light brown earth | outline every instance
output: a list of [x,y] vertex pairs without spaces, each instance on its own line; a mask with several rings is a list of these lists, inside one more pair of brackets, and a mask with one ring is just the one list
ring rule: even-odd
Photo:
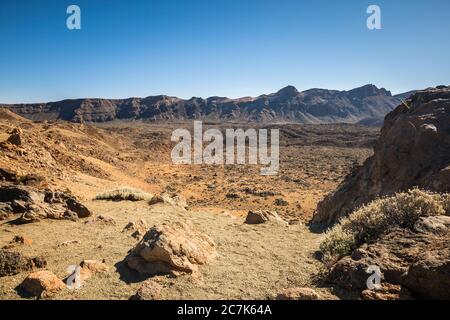
[[[48,220],[24,225],[12,225],[0,220],[0,248],[8,244],[15,235],[25,235],[33,240],[32,245],[16,245],[15,250],[31,256],[42,255],[48,260],[47,268],[61,278],[67,276],[66,268],[87,259],[104,260],[111,267],[108,273],[94,275],[78,291],[65,290],[52,297],[56,299],[127,299],[135,293],[143,279],[130,271],[122,262],[137,240],[121,231],[128,222],[144,219],[150,227],[165,222],[183,221],[192,223],[215,241],[219,257],[209,264],[200,267],[201,278],[194,280],[189,276],[176,277],[158,276],[153,278],[164,287],[162,295],[165,299],[257,299],[274,298],[282,289],[290,287],[311,287],[317,289],[325,299],[336,298],[327,288],[318,288],[315,279],[322,265],[313,257],[323,236],[309,232],[307,224],[320,200],[338,185],[354,165],[362,163],[371,153],[371,145],[378,133],[376,129],[345,125],[304,126],[296,125],[282,125],[280,171],[278,176],[262,177],[257,166],[239,166],[175,165],[171,163],[170,152],[174,144],[169,140],[173,128],[188,127],[192,124],[163,124],[136,122],[107,123],[95,126],[86,124],[30,122],[1,110],[0,115],[0,142],[7,139],[9,130],[19,127],[23,129],[23,145],[0,149],[0,168],[16,169],[21,175],[35,173],[45,177],[47,187],[51,189],[68,189],[96,215],[106,215],[115,219],[116,225],[104,225],[96,223]],[[98,193],[121,186],[130,186],[154,193],[165,191],[177,192],[187,198],[189,208],[188,212],[166,205],[149,206],[146,202],[113,202],[92,200]],[[243,224],[247,210],[274,210],[291,224],[287,226],[274,224],[248,225]],[[16,288],[29,273],[22,273],[18,275],[0,278],[0,299],[16,299],[24,297]],[[288,202],[288,206],[276,206],[275,199],[282,199]]]

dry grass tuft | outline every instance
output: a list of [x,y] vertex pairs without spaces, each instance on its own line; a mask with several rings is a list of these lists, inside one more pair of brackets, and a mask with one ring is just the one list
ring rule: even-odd
[[121,187],[116,189],[110,190],[97,195],[94,199],[97,200],[123,201],[149,201],[153,196],[153,195],[142,190],[129,187]]
[[450,194],[446,194],[442,195],[416,189],[412,189],[406,192],[397,194],[391,197],[376,200],[367,205],[362,207],[355,211],[347,217],[342,219],[338,224],[328,231],[320,247],[323,254],[323,260],[325,264],[331,265],[339,259],[346,255],[350,254],[353,250],[362,244],[379,237],[387,229],[394,226],[405,228],[412,228],[420,217],[440,215],[450,215]]

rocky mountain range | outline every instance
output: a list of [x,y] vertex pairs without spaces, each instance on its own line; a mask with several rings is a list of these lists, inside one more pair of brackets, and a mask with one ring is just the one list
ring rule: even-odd
[[399,104],[405,95],[394,96],[384,88],[380,89],[373,85],[366,85],[347,91],[343,91],[320,89],[312,89],[300,92],[294,86],[288,86],[275,93],[259,96],[254,98],[250,97],[231,99],[224,97],[210,97],[206,99],[194,97],[188,100],[162,95],[143,98],[109,99],[87,98],[44,103],[1,105],[20,115],[33,120],[63,120],[75,122],[102,122],[116,120],[134,119],[177,121],[192,120],[250,122],[277,123],[281,122],[318,124],[323,123],[359,123],[369,125],[376,125],[382,123],[382,119]]

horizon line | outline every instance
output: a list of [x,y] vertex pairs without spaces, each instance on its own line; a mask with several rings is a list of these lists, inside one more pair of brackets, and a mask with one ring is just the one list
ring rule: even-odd
[[384,89],[391,93],[392,96],[403,94],[412,91],[421,90],[434,87],[435,86],[429,86],[425,88],[419,89],[414,89],[408,90],[403,92],[395,93],[383,86],[380,87],[371,83],[366,84],[349,89],[342,90],[336,89],[331,89],[316,87],[311,88],[302,90],[298,90],[296,86],[292,85],[287,85],[283,87],[276,91],[269,93],[263,93],[258,95],[252,96],[244,96],[231,98],[226,96],[214,95],[206,97],[192,96],[189,98],[184,98],[176,95],[164,94],[158,94],[143,96],[114,97],[106,97],[102,96],[92,97],[65,98],[58,100],[54,100],[34,102],[0,102],[0,106],[7,105],[21,105],[44,104],[55,103],[64,101],[93,99],[104,100],[117,100],[140,99],[144,99],[150,97],[156,97],[160,96],[173,98],[177,98],[183,100],[201,99],[206,100],[211,98],[216,97],[233,100],[237,100],[246,98],[250,98],[255,99],[265,95],[269,95],[274,94],[286,88],[291,87],[295,88],[299,93],[308,91],[313,90],[325,90],[332,91],[345,92],[360,88],[367,86],[375,86],[378,90]]

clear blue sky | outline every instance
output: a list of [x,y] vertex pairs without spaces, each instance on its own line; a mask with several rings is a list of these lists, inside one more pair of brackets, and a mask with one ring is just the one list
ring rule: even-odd
[[[391,0],[387,1],[343,0],[186,0],[182,1],[168,0],[153,1],[123,0],[1,0],[0,5],[0,103],[53,101],[66,98],[89,97],[103,97],[116,98],[165,94],[189,98],[193,96],[207,97],[213,95],[236,97],[273,92],[289,84],[303,90],[315,87],[334,89],[348,89],[368,83],[384,87],[396,93],[441,84],[450,84],[450,0]],[[382,10],[382,30],[371,31],[366,28],[366,10],[369,4],[378,4]],[[70,31],[66,28],[66,7],[74,3],[81,7],[82,30]]]

